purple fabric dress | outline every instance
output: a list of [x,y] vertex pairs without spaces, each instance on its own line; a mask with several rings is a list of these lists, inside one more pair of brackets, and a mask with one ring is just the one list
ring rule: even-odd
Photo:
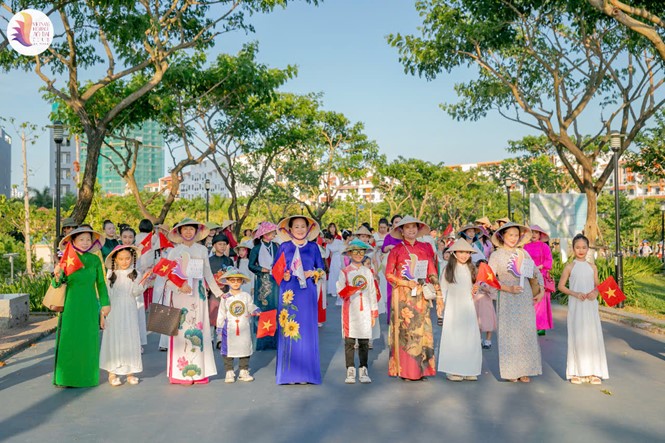
[[[383,244],[381,248],[382,253],[387,254],[386,247],[395,246],[403,242],[401,239],[395,239],[392,235],[388,234],[384,238]],[[392,285],[388,284],[387,286],[386,303],[388,314],[390,313],[391,300],[392,296]],[[387,315],[387,323],[390,324],[391,315]]]
[[[536,266],[542,265],[541,272],[544,281],[548,281],[549,273],[552,267],[552,257],[550,248],[545,242],[538,241],[529,243],[524,246],[524,250],[527,251],[532,258]],[[546,289],[544,292],[544,296],[541,301],[534,305],[536,316],[536,328],[539,330],[547,330],[553,328],[553,324],[551,306],[551,292]]]
[[[306,278],[306,288],[301,288],[298,280],[292,273],[289,281],[282,280],[279,291],[278,310],[279,325],[277,332],[277,351],[276,384],[302,383],[321,384],[321,375],[319,354],[318,327],[317,286],[312,278]],[[300,254],[303,265],[304,271],[308,271],[325,268],[318,246],[310,241],[300,247]],[[290,240],[281,244],[275,258],[275,263],[284,252],[286,261],[286,270],[290,269],[297,246]],[[293,296],[283,297],[286,291],[292,291]]]

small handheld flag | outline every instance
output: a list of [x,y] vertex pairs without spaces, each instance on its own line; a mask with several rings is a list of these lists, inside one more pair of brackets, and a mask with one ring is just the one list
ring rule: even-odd
[[167,276],[176,265],[177,264],[175,261],[169,260],[165,258],[161,258],[155,266],[154,265],[153,272],[155,274],[163,277]]
[[494,273],[489,265],[483,262],[482,261],[478,269],[478,273],[476,281],[478,283],[482,282],[488,285],[497,289],[501,288],[500,284]]
[[152,246],[152,243],[153,233],[151,233],[145,237],[140,243],[142,246],[141,255],[143,255],[147,253],[151,250]]
[[610,276],[600,284],[597,288],[606,304],[611,307],[616,305],[626,299],[625,294],[621,290],[616,282],[612,276]]
[[257,333],[256,337],[261,338],[267,336],[274,336],[276,332],[277,322],[277,310],[274,309],[269,311],[261,312],[259,316]]
[[286,267],[286,261],[283,251],[278,259],[275,263],[272,269],[272,275],[279,286],[283,279],[284,274]]
[[159,232],[159,239],[160,249],[170,248],[174,247],[173,243],[169,241],[167,237],[161,232]]
[[445,229],[443,233],[443,236],[444,238],[451,234],[453,232],[453,228],[452,224],[449,223]]
[[70,275],[74,272],[82,268],[83,264],[78,256],[70,241],[66,247],[63,254],[60,262],[60,266],[66,276]]

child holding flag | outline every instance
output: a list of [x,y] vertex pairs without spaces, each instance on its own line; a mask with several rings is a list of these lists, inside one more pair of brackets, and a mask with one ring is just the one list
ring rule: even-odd
[[243,284],[249,282],[250,278],[242,273],[236,268],[229,268],[222,276],[222,280],[229,285],[229,292],[223,295],[218,309],[217,326],[221,344],[221,351],[224,361],[226,383],[235,383],[234,358],[239,358],[239,370],[238,381],[250,382],[254,380],[249,371],[249,361],[253,351],[251,324],[251,316],[259,316],[260,310],[254,303],[253,297],[242,289]]
[[[597,300],[599,279],[596,266],[586,261],[589,245],[588,239],[583,234],[578,234],[574,238],[572,243],[575,259],[564,267],[558,286],[559,291],[569,296],[567,324],[568,332],[568,344],[566,378],[574,384],[580,384],[586,382],[597,385],[602,384],[601,379],[609,378],[606,356]],[[565,287],[570,279],[569,288]]]
[[370,249],[369,245],[359,240],[352,240],[343,253],[351,258],[351,263],[342,270],[336,283],[337,293],[342,302],[342,331],[344,339],[346,365],[347,369],[345,383],[352,384],[356,382],[355,353],[354,345],[357,339],[358,345],[359,366],[358,375],[360,383],[372,383],[367,370],[369,342],[372,337],[372,329],[375,325],[378,317],[378,309],[376,287],[374,283],[374,276],[370,268],[362,264],[366,251]]
[[[474,292],[473,296],[480,332],[485,334],[485,338],[482,341],[482,349],[491,349],[492,345],[492,335],[497,327],[497,317],[494,302],[497,296],[496,291],[487,290],[487,286],[478,285]],[[478,272],[479,278],[487,279],[488,276],[492,281],[482,280],[488,285],[500,290],[500,286],[491,269],[487,264],[485,260],[480,260],[478,264],[479,265]]]
[[[476,381],[481,372],[482,360],[482,354],[480,345],[478,341],[478,327],[477,318],[472,296],[473,285],[476,278],[476,269],[471,260],[471,256],[477,250],[462,239],[458,239],[449,249],[451,257],[444,271],[441,286],[442,292],[445,296],[445,315],[443,321],[439,352],[439,371],[446,373],[447,380],[456,381],[468,380]],[[437,296],[437,315],[441,318],[444,308],[444,295]]]
[[[122,382],[118,375],[125,375],[128,384],[133,385],[139,384],[139,380],[134,374],[142,372],[140,333],[140,324],[139,319],[136,315],[136,300],[142,297],[146,278],[140,279],[136,267],[138,252],[138,248],[132,245],[119,245],[110,252],[105,261],[105,265],[107,269],[108,290],[111,303],[114,309],[103,321],[104,331],[101,344],[100,359],[100,368],[108,371],[108,379],[111,386],[120,386]],[[140,311],[143,316],[145,311]]]

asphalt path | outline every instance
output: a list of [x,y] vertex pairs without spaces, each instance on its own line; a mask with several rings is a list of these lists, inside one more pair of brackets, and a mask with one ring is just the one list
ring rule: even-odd
[[[407,382],[387,376],[386,325],[370,356],[371,385],[345,385],[344,347],[340,332],[339,307],[329,306],[328,321],[320,330],[322,385],[276,386],[275,381],[275,353],[270,351],[255,352],[250,363],[255,382],[224,384],[222,357],[217,355],[218,375],[207,385],[189,387],[170,385],[166,377],[166,354],[157,350],[157,337],[150,333],[140,385],[114,388],[105,383],[106,373],[100,374],[101,386],[84,389],[61,389],[52,387],[53,335],[11,358],[0,371],[0,441],[7,442],[260,442],[483,442],[665,442],[665,360],[665,337],[611,322],[603,322],[610,377],[602,386],[572,385],[565,380],[566,340],[565,307],[555,307],[555,329],[539,339],[543,357],[543,374],[528,384],[503,382],[499,376],[496,346],[483,352],[483,373],[477,382],[450,382],[440,374],[425,381]],[[441,327],[435,325],[436,343]]]

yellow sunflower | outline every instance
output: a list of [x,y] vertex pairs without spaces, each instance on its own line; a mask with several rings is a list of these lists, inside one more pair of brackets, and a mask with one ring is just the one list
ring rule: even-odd
[[293,338],[297,337],[299,334],[299,323],[293,320],[288,320],[285,325],[284,328],[284,334],[286,337]]
[[279,315],[279,323],[282,328],[284,328],[286,324],[289,314],[287,310],[286,309],[282,309]]
[[283,304],[286,305],[291,304],[293,300],[294,296],[294,294],[292,290],[288,290],[283,293]]

